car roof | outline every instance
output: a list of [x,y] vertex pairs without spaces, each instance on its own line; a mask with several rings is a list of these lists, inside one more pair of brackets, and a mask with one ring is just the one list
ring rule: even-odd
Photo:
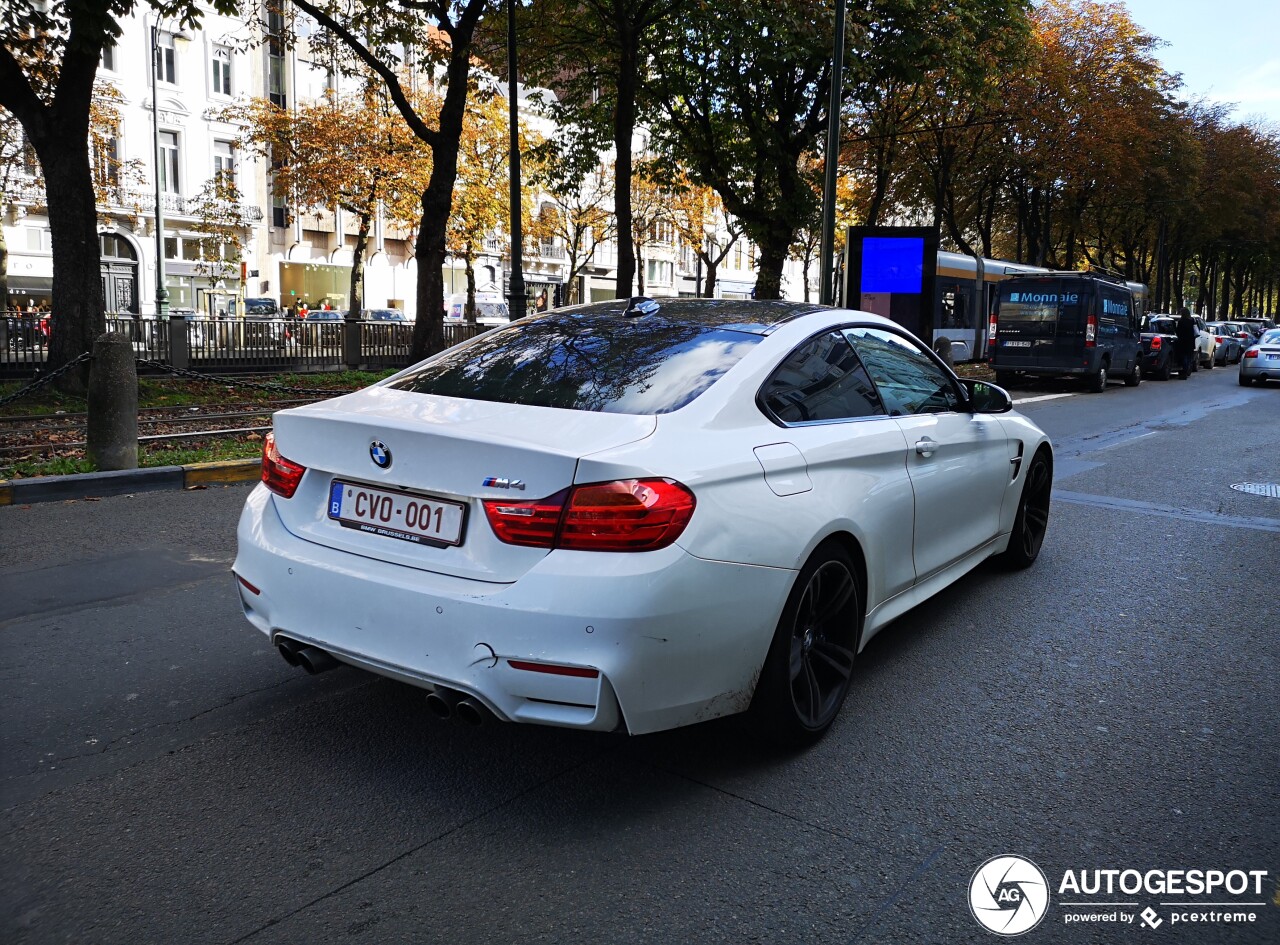
[[647,314],[625,315],[631,302],[627,300],[612,300],[558,309],[540,318],[555,317],[610,320],[634,317],[651,321],[661,320],[673,323],[741,331],[761,335],[769,334],[781,325],[803,315],[831,310],[831,306],[792,302],[782,300],[772,301],[709,299],[645,298],[645,302],[655,303],[657,308]]

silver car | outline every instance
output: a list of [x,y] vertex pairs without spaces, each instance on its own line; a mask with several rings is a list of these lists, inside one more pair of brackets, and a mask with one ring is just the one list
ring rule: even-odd
[[1239,381],[1240,386],[1249,386],[1255,383],[1270,380],[1280,381],[1280,329],[1270,329],[1263,334],[1257,343],[1247,349],[1240,362]]

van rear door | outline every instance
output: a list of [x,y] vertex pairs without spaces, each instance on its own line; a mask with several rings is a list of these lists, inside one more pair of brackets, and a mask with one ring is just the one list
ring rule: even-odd
[[995,365],[1005,369],[1051,369],[1078,365],[1084,345],[1086,314],[1093,289],[1092,285],[1050,277],[1046,278],[1016,278],[1001,284],[997,315]]

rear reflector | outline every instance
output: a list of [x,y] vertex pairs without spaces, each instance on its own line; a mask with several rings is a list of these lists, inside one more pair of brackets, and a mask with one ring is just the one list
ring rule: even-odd
[[292,498],[306,470],[303,466],[292,462],[281,455],[276,447],[274,432],[269,432],[264,439],[263,443],[261,479],[268,489],[284,498]]
[[597,551],[648,551],[666,547],[676,540],[689,522],[695,506],[694,495],[684,485],[669,479],[629,479],[575,486],[544,499],[524,502],[484,500],[485,513],[496,536],[505,543],[534,547]]
[[508,663],[513,669],[557,675],[584,678],[596,678],[600,675],[598,669],[551,664],[509,659]]
[[260,589],[255,586],[239,575],[236,575],[238,582],[255,595],[260,595]]

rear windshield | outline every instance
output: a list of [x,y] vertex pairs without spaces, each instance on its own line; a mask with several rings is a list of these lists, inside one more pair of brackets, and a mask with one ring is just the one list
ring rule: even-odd
[[1151,333],[1168,334],[1177,334],[1177,322],[1172,319],[1151,319],[1146,330]]
[[489,332],[418,367],[387,386],[420,393],[496,402],[640,415],[668,413],[682,408],[709,388],[760,341],[762,336],[719,326],[670,321],[657,316],[629,319],[616,314],[591,313],[582,315],[553,315]]
[[1002,326],[1051,326],[1061,320],[1069,326],[1081,322],[1080,312],[1088,297],[1089,287],[1056,279],[1037,279],[1033,280],[1011,280],[1001,285],[998,315],[998,324]]
[[245,308],[248,315],[273,315],[278,313],[278,308],[274,300],[268,299],[246,299]]

